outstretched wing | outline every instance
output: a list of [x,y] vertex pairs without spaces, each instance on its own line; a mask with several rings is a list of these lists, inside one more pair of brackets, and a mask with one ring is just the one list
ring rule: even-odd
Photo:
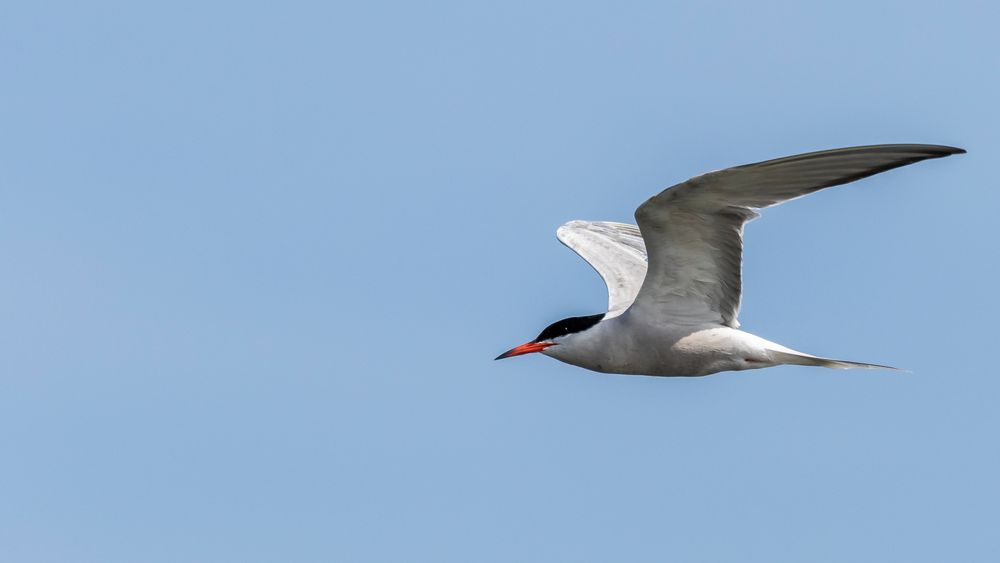
[[717,323],[736,328],[741,296],[741,262],[743,225],[757,216],[757,210],[802,196],[824,188],[843,184],[926,159],[964,153],[962,149],[944,146],[907,144],[854,147],[803,154],[707,173],[667,189],[642,204],[634,213],[648,251],[648,271],[630,312],[681,324]]
[[606,283],[609,301],[607,318],[621,314],[632,304],[646,274],[646,254],[644,242],[638,226],[612,222],[596,222],[577,220],[562,225],[557,231],[558,239],[589,263],[600,275]]

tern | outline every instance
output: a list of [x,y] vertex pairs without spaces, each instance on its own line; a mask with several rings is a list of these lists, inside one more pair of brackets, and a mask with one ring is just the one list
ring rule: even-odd
[[741,301],[741,268],[744,225],[763,209],[833,186],[840,185],[923,160],[964,153],[963,149],[941,145],[892,144],[844,148],[808,153],[709,172],[666,189],[644,202],[635,212],[636,225],[602,221],[571,220],[557,230],[557,238],[590,264],[603,279],[608,289],[607,313],[566,318],[548,326],[533,340],[501,354],[496,360],[538,352],[572,365],[603,373],[662,376],[703,376],[723,371],[755,369],[787,364],[836,368],[870,368],[895,369],[889,366],[827,358],[802,353],[741,330],[737,319]]

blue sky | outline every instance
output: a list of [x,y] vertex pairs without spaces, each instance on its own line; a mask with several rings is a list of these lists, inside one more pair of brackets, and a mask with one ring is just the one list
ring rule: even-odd
[[[995,2],[432,3],[52,2],[5,3],[0,9],[0,366],[0,560],[15,562],[392,562],[396,561],[985,562],[1000,559],[997,345],[996,157],[1000,91]],[[492,358],[562,317],[602,312],[606,298],[600,278],[553,237],[557,226],[570,218],[629,221],[636,205],[662,188],[707,170],[818,149],[891,141],[964,146],[969,155],[925,162],[775,208],[747,227],[742,325],[757,334],[807,352],[908,367],[908,374],[787,367],[690,379],[602,376],[537,356],[493,363]]]

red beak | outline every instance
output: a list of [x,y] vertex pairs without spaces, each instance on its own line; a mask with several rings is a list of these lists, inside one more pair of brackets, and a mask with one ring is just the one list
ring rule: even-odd
[[551,342],[530,342],[516,347],[498,356],[495,360],[498,360],[530,353],[539,352],[555,344]]

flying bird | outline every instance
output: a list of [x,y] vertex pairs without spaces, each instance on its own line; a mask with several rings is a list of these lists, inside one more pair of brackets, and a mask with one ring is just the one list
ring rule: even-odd
[[786,364],[840,368],[892,368],[888,366],[826,358],[802,353],[741,330],[737,321],[741,300],[741,267],[744,224],[758,216],[759,210],[833,186],[840,185],[923,160],[964,153],[963,149],[939,145],[895,144],[835,149],[803,154],[709,172],[666,189],[644,202],[635,212],[636,225],[601,221],[572,220],[556,230],[558,239],[584,259],[600,274],[609,289],[607,313],[567,318],[548,326],[533,340],[501,354],[496,360],[537,352],[570,364],[603,373],[663,376],[703,376],[723,371],[754,369]]

